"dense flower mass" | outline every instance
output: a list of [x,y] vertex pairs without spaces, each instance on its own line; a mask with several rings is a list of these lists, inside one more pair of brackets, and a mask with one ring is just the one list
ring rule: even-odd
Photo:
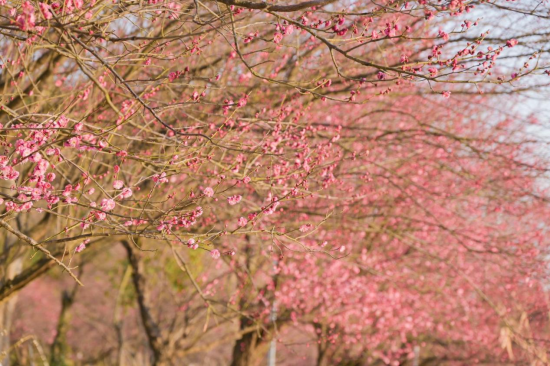
[[166,365],[193,364],[245,366],[263,364],[268,350],[277,347],[277,365],[466,365],[483,364],[548,365],[550,339],[548,313],[549,204],[546,111],[524,98],[546,94],[550,76],[548,4],[537,1],[379,1],[340,0],[284,1],[191,0],[107,1],[62,0],[53,2],[0,0],[0,221],[4,280],[0,285],[0,363],[50,365]]

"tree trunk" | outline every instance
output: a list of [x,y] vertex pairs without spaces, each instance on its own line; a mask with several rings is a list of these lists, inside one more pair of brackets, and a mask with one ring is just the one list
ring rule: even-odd
[[[233,349],[231,366],[249,366],[253,365],[254,357],[255,350],[257,342],[257,332],[251,332],[243,335],[240,339],[235,342]],[[240,323],[240,329],[242,330],[247,327],[248,318],[241,318]]]
[[[10,333],[15,306],[17,302],[17,293],[5,301],[0,304],[0,348],[1,356],[0,360],[2,366],[9,366],[10,362],[9,359],[10,337]],[[21,272],[23,264],[23,257],[18,257],[8,264],[5,273],[5,280],[9,280],[11,279]]]
[[[3,230],[0,245],[2,252],[0,264],[1,274],[0,288],[11,281],[23,271],[24,255],[26,248],[22,247],[20,241],[14,236],[8,233],[7,230]],[[0,362],[2,366],[9,366],[10,362],[9,358],[10,338],[10,333],[15,306],[17,302],[17,293],[13,292],[11,295],[0,302]],[[40,221],[30,228],[27,227],[25,231],[32,236],[42,236],[46,233],[49,214],[46,214]],[[21,221],[16,217],[17,226],[19,230],[23,230]]]
[[169,355],[167,355],[165,343],[158,325],[150,312],[151,307],[149,303],[149,297],[146,285],[146,278],[144,271],[140,250],[136,250],[130,242],[124,240],[120,242],[126,249],[130,265],[132,269],[132,280],[137,297],[138,306],[142,323],[144,327],[149,346],[153,354],[152,366],[163,366],[168,364]]
[[66,339],[66,335],[69,328],[70,320],[70,311],[74,301],[79,285],[75,284],[73,289],[71,292],[67,291],[63,291],[62,296],[62,305],[57,326],[55,339],[51,347],[51,352],[50,361],[52,365],[57,365],[62,366],[66,365],[66,355],[68,351],[68,347]]

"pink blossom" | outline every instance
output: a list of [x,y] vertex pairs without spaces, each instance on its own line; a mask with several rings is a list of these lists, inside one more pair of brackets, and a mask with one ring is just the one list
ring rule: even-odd
[[187,245],[190,249],[194,250],[198,249],[198,243],[196,243],[195,239],[191,238],[190,238],[187,243]]
[[94,216],[98,221],[102,221],[106,219],[106,214],[104,212],[98,211],[94,211]]
[[234,205],[238,203],[242,200],[242,196],[238,195],[236,195],[228,197],[228,202],[230,205]]
[[302,232],[306,232],[311,230],[314,227],[310,224],[304,224],[306,225],[302,225],[299,230]]
[[238,220],[238,225],[241,227],[243,227],[247,225],[248,221],[246,218],[242,217],[241,216]]
[[51,205],[55,204],[60,201],[59,197],[55,196],[51,195],[53,196],[49,196],[46,198],[46,202]]
[[86,240],[82,243],[78,245],[75,249],[75,252],[78,253],[82,252],[86,247],[86,243],[87,244],[91,241],[88,239]]
[[284,28],[283,33],[286,35],[291,35],[294,31],[295,27],[293,25],[289,25]]
[[220,254],[219,250],[215,249],[213,249],[210,254],[213,259],[218,259],[220,258]]
[[214,190],[210,187],[208,187],[203,190],[203,194],[208,197],[212,197],[214,194]]
[[101,206],[102,210],[106,211],[110,211],[114,209],[116,204],[114,200],[110,199],[103,199],[101,202]]
[[21,10],[22,8],[22,13],[16,17],[16,22],[18,26],[21,30],[26,31],[34,28],[36,20],[35,14],[35,10],[33,6],[29,1],[25,1],[22,5]]
[[507,47],[511,48],[518,44],[518,40],[516,39],[511,39],[507,41],[506,44]]
[[49,148],[47,149],[46,150],[46,155],[50,156],[53,155],[58,155],[60,154],[60,150],[57,148]]
[[18,178],[20,173],[10,166],[6,166],[2,168],[0,168],[0,179],[9,180],[14,180]]
[[7,201],[5,205],[6,205],[6,210],[7,212],[14,211],[19,211],[19,206],[12,201]]
[[168,74],[168,78],[170,82],[172,82],[178,77],[178,73],[174,72],[172,72]]
[[239,99],[238,103],[237,104],[238,107],[242,107],[246,105],[248,100],[248,96],[244,96],[243,98]]
[[431,77],[433,77],[437,76],[438,72],[438,69],[434,67],[430,67],[429,69],[428,67],[428,72],[429,72]]
[[125,199],[126,199],[132,196],[133,194],[133,193],[132,189],[128,188],[124,188],[120,194],[121,197]]
[[20,207],[20,211],[29,211],[33,206],[33,202],[27,202],[25,203]]
[[116,189],[120,189],[122,188],[124,184],[122,180],[115,180],[113,184],[113,187]]
[[280,204],[280,203],[277,199],[277,197],[274,197],[274,201],[264,210],[264,214],[266,215],[270,215],[276,212],[276,210]]
[[80,146],[80,143],[83,137],[77,136],[71,138],[64,143],[64,146],[76,148]]
[[69,185],[66,185],[62,194],[63,196],[68,197],[70,196],[72,191],[73,191],[73,188],[71,184],[67,184]]
[[44,3],[39,3],[39,7],[42,14],[46,20],[52,19],[52,14],[50,11],[50,7],[48,4]]
[[83,130],[84,126],[84,124],[80,122],[74,125],[74,131],[77,133],[81,132]]
[[278,44],[279,43],[281,42],[283,38],[283,34],[282,34],[278,32],[276,34],[275,32],[274,39],[274,43]]
[[159,175],[159,174],[154,175],[152,178],[155,183],[164,183],[168,182],[168,179],[166,178],[166,174],[167,173],[163,172]]

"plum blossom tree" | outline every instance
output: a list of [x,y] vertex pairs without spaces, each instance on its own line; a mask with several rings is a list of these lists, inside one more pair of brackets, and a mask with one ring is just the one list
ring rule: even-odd
[[[0,309],[2,363],[169,365],[190,363],[260,365],[274,340],[281,364],[399,365],[548,364],[547,223],[549,215],[544,136],[537,134],[545,120],[502,105],[522,102],[521,94],[544,93],[548,83],[548,8],[545,2],[312,0],[303,2],[222,0],[212,1],[0,1],[0,128],[0,226],[3,234]],[[48,314],[32,315],[38,293]]]

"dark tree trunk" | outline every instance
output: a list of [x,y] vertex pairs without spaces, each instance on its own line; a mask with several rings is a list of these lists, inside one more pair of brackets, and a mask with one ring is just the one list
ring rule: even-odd
[[67,344],[66,337],[70,322],[70,312],[76,292],[76,288],[70,293],[67,291],[63,291],[62,296],[62,305],[57,326],[55,339],[51,347],[50,363],[53,365],[57,365],[61,366],[66,365],[66,356],[69,348]]
[[[240,339],[235,342],[233,349],[231,366],[249,366],[253,365],[255,351],[257,343],[258,337],[257,332],[250,332],[243,335]],[[249,319],[245,318],[240,318],[240,329],[242,330],[248,326]]]

